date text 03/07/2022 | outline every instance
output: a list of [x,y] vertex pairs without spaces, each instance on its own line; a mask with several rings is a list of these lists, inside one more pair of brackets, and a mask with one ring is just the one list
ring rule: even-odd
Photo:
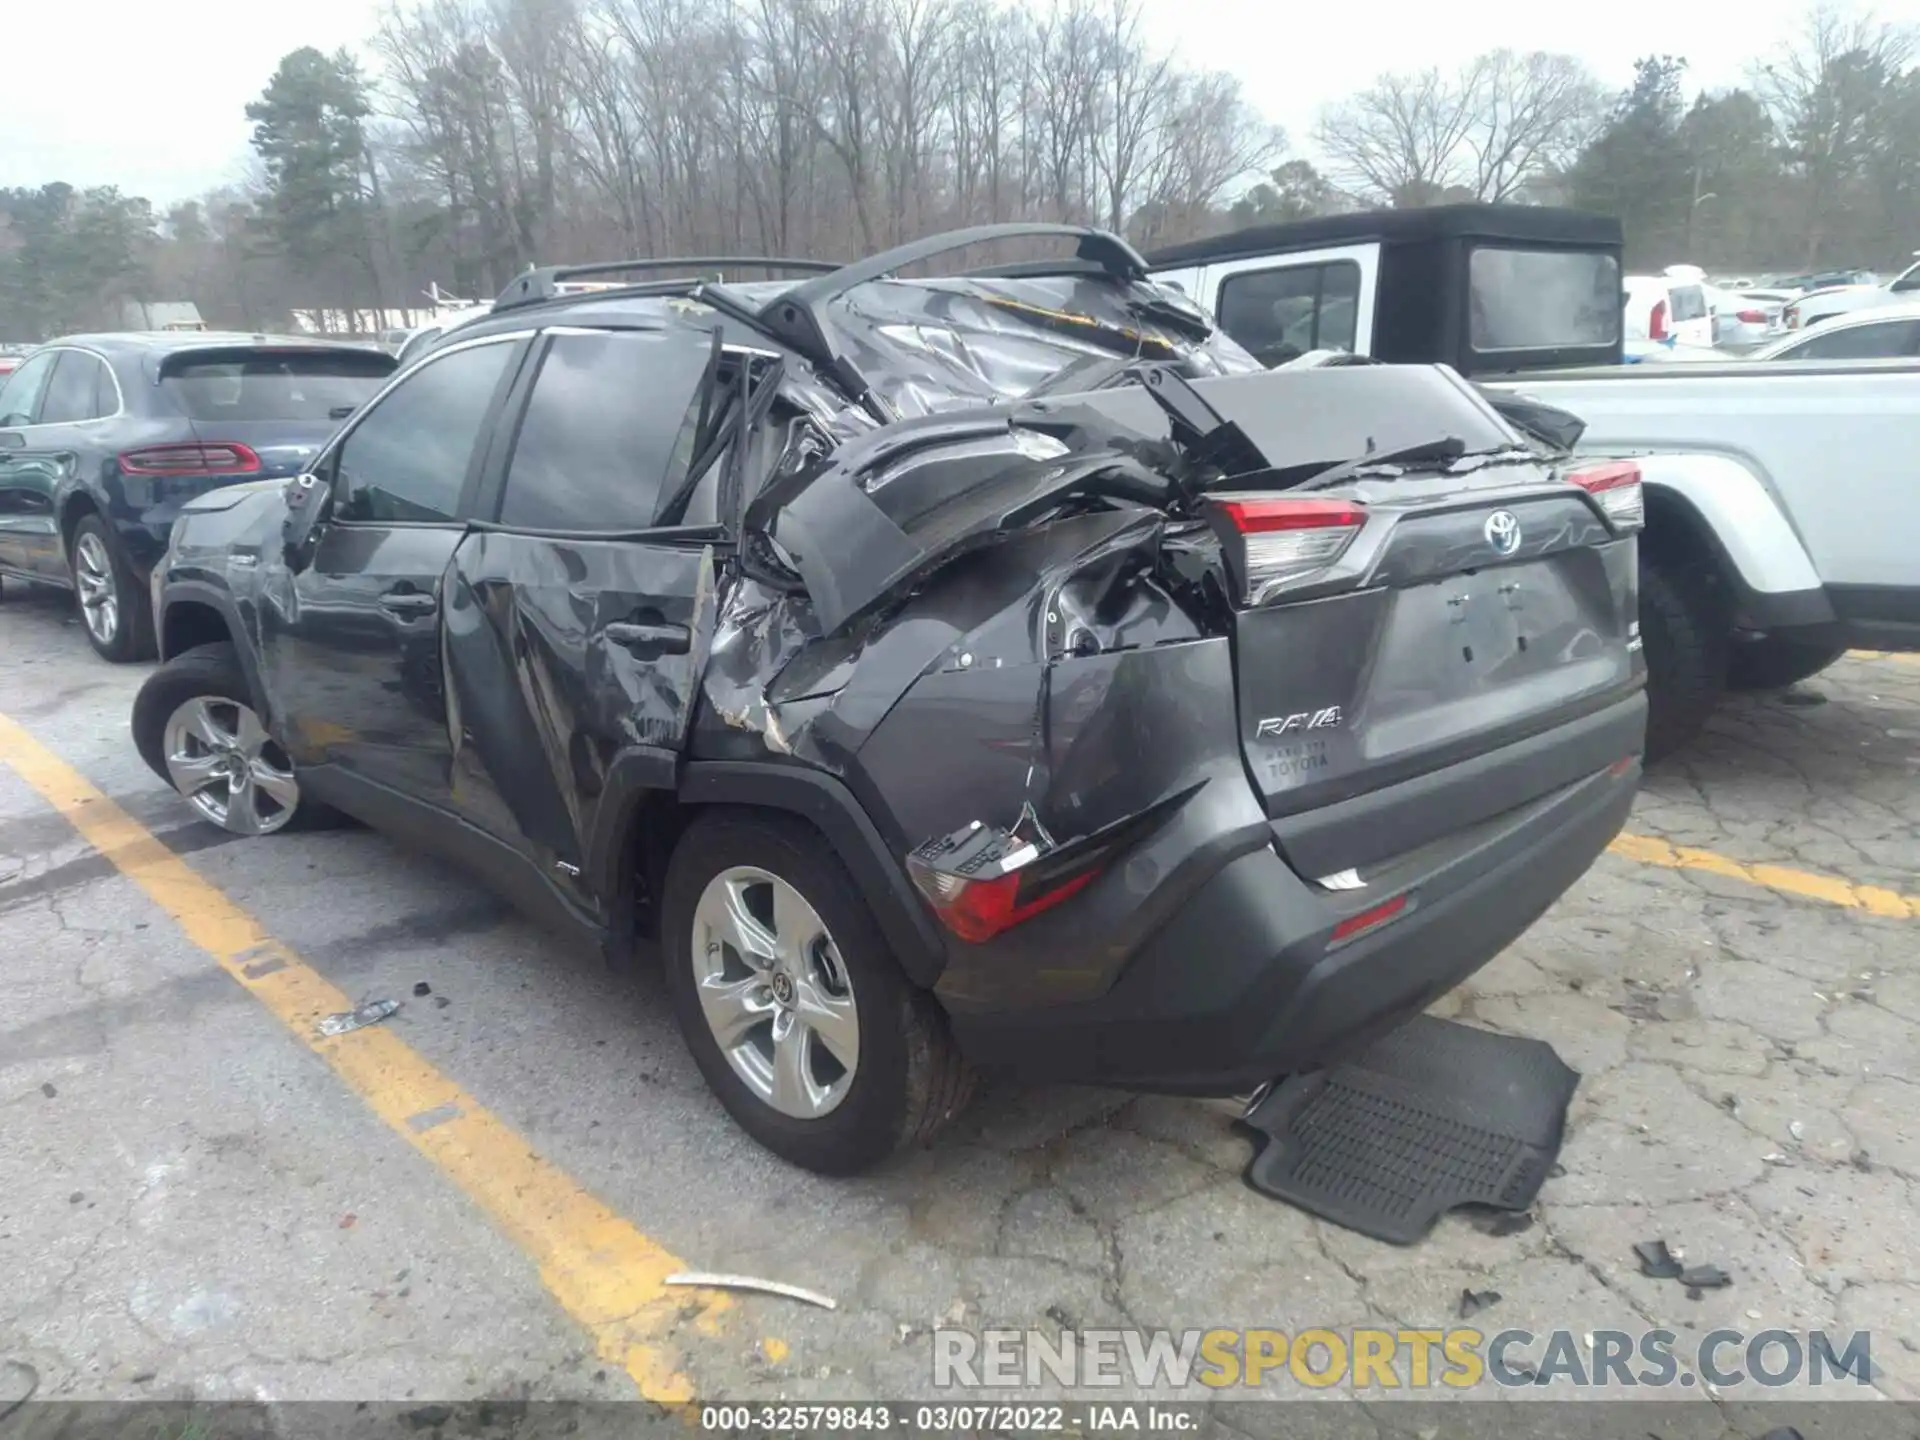
[[1084,1404],[975,1402],[825,1404],[787,1403],[701,1405],[698,1426],[704,1432],[738,1436],[877,1433],[954,1436],[993,1433],[1055,1433],[1073,1435],[1134,1431],[1173,1434],[1195,1432],[1204,1424],[1204,1412],[1197,1406],[1117,1402]]

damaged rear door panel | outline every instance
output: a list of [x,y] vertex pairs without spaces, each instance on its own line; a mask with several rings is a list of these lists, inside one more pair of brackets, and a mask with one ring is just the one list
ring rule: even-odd
[[[621,891],[621,876],[596,873],[620,862],[608,837],[625,821],[634,792],[675,786],[716,616],[715,546],[724,534],[715,524],[656,525],[660,507],[687,475],[715,373],[716,349],[703,334],[566,328],[546,331],[530,380],[509,407],[508,442],[489,460],[477,522],[454,555],[443,584],[453,802],[461,817],[514,847],[570,902],[591,913]],[[702,493],[711,521],[714,487]]]
[[446,655],[454,805],[462,817],[514,845],[561,890],[588,905],[588,868],[597,858],[596,838],[636,790],[674,786],[715,618],[714,546],[695,542],[567,541],[499,531],[470,534],[457,551],[446,577]]

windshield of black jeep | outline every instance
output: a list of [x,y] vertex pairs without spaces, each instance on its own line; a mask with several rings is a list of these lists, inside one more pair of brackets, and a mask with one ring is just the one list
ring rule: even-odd
[[1614,345],[1621,334],[1621,292],[1619,268],[1613,256],[1602,252],[1569,250],[1530,250],[1482,245],[1473,249],[1469,264],[1469,341],[1474,351],[1486,353],[1522,350],[1581,349]]

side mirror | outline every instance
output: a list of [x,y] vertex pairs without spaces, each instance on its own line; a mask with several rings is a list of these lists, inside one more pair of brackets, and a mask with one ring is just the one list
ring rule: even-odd
[[[10,428],[24,426],[30,423],[26,415],[15,413],[0,417],[0,428]],[[4,442],[16,446],[23,446],[25,442],[24,437],[16,436],[4,437]]]
[[283,542],[286,563],[290,569],[297,571],[305,568],[312,558],[312,549],[332,501],[330,486],[320,477],[311,473],[304,473],[288,483],[285,494],[288,513],[283,523]]

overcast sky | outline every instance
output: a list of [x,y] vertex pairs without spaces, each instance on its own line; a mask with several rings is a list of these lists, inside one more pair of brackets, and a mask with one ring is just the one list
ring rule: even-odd
[[[7,16],[0,43],[0,185],[39,185],[59,178],[81,187],[111,183],[163,205],[244,178],[249,152],[243,106],[262,89],[281,55],[304,44],[360,51],[382,8],[380,0],[1,0]],[[1657,51],[1687,56],[1697,83],[1716,88],[1738,84],[1749,61],[1792,35],[1806,0],[1611,0],[1603,5],[1551,5],[1538,0],[1475,0],[1470,4],[1386,0],[1374,5],[1301,0],[1145,0],[1152,34],[1191,64],[1236,72],[1252,100],[1288,131],[1295,153],[1312,153],[1308,133],[1320,106],[1365,84],[1379,70],[1455,64],[1495,46],[1563,51],[1580,57],[1609,85],[1625,85],[1635,57]],[[1920,24],[1920,0],[1886,0],[1874,10],[1881,19]]]

